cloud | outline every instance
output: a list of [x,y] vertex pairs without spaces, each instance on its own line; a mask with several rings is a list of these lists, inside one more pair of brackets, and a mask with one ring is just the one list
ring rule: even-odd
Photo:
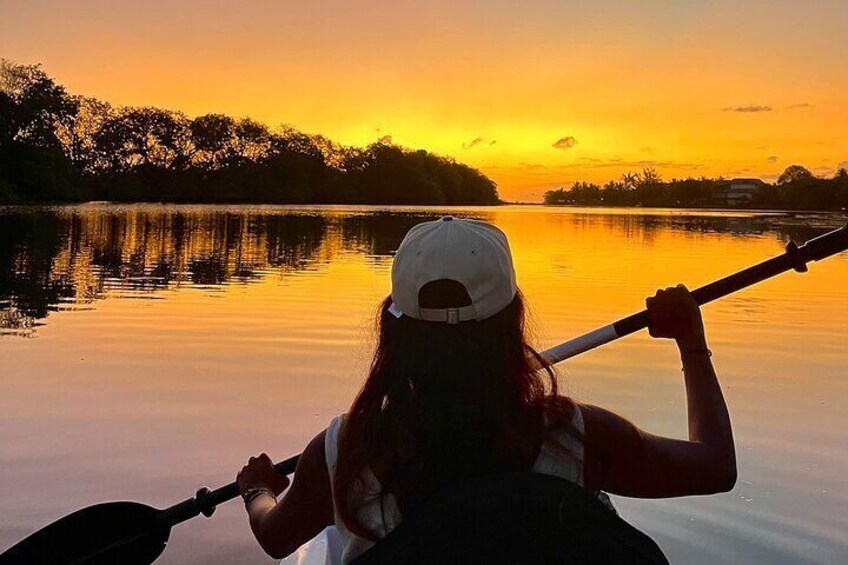
[[727,107],[721,108],[722,111],[727,112],[756,113],[763,112],[769,112],[773,110],[772,106],[762,105],[755,105],[751,104],[753,105],[748,105],[732,107]]
[[612,157],[603,159],[599,158],[588,157],[584,157],[582,160],[583,163],[595,164],[606,165],[619,164],[625,161],[620,157]]
[[552,144],[552,147],[556,149],[565,150],[572,148],[577,144],[576,138],[572,136],[567,136],[561,138]]
[[836,168],[837,172],[840,169],[844,169],[848,170],[848,160],[847,160],[839,163]]
[[777,156],[773,155],[772,155],[768,157],[767,160],[769,163],[773,163],[777,162],[778,158]]
[[483,137],[478,137],[468,142],[462,144],[463,149],[471,149],[479,145],[486,145],[490,146],[495,144],[498,142],[495,140],[490,140]]
[[795,104],[792,104],[788,106],[787,105],[787,109],[795,109],[808,108],[812,107],[812,105],[808,103],[799,103]]

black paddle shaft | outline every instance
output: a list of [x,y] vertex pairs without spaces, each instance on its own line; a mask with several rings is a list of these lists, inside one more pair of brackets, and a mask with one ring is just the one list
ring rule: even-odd
[[[799,247],[791,240],[786,246],[786,251],[780,255],[698,288],[691,292],[697,304],[702,305],[792,269],[802,273],[807,271],[807,262],[824,259],[848,249],[848,224],[846,226],[821,235],[808,241]],[[648,327],[649,323],[647,309],[617,321],[613,325],[618,338],[625,336]]]
[[[216,506],[235,498],[239,495],[238,483],[234,482],[214,490],[210,490],[205,487],[199,489],[194,497],[183,501],[161,511],[161,519],[167,526],[173,526],[201,514],[209,518],[214,512]],[[300,456],[296,455],[274,465],[275,470],[282,475],[292,474],[295,470]]]

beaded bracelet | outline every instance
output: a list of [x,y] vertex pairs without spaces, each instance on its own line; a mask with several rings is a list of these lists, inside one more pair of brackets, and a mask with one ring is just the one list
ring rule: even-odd
[[264,494],[266,494],[270,496],[276,500],[276,496],[274,494],[272,490],[266,487],[253,487],[244,492],[242,495],[243,500],[246,507],[256,498]]
[[[713,356],[712,351],[708,348],[702,348],[704,349],[699,349],[681,350],[681,356],[690,353],[706,353],[709,358]],[[681,371],[685,371],[685,367],[681,367]]]

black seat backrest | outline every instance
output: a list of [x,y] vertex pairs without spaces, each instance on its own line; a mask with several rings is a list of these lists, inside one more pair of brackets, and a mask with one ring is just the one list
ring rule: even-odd
[[491,476],[452,487],[426,503],[409,516],[389,535],[353,561],[354,565],[457,563],[491,563],[542,564],[546,563],[615,565],[620,564],[668,564],[667,559],[653,540],[626,522],[593,495],[575,484],[560,478],[532,473],[520,473]]

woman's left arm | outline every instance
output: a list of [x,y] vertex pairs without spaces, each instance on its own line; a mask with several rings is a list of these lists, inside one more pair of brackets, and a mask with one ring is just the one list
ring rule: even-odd
[[273,492],[273,496],[254,491],[255,496],[246,504],[251,528],[257,540],[268,555],[275,558],[284,558],[322,531],[325,527],[334,523],[331,487],[325,459],[324,444],[325,432],[321,432],[308,445],[299,459],[291,487],[278,503],[274,497],[290,485],[288,478],[277,474],[269,457],[263,454],[250,460],[236,477],[242,495],[253,489],[267,489]]

